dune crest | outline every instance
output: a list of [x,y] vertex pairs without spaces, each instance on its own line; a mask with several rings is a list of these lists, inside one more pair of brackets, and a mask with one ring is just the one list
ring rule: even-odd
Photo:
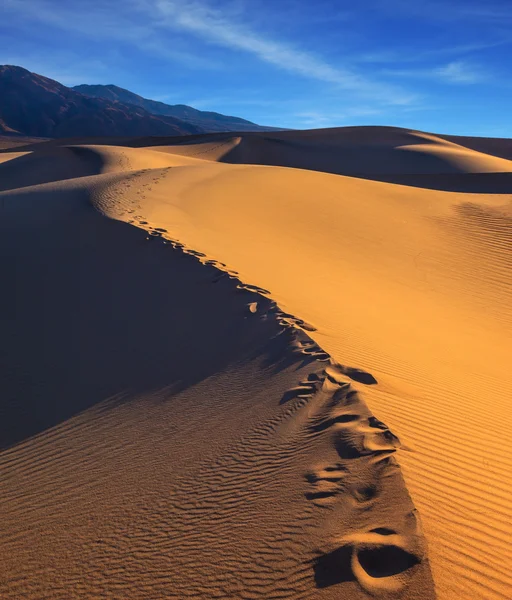
[[[495,425],[506,421],[512,384],[508,372],[510,315],[510,194],[502,194],[510,162],[502,156],[481,155],[485,142],[471,142],[477,151],[457,140],[392,128],[352,129],[191,138],[185,145],[132,140],[129,147],[43,143],[2,163],[1,230],[3,280],[11,292],[1,297],[2,314],[10,316],[3,343],[8,400],[2,405],[2,473],[3,521],[1,566],[6,578],[0,589],[6,598],[134,597],[251,598],[417,598],[506,599],[508,592],[510,458]],[[471,195],[438,190],[472,184],[475,175],[490,192]],[[414,185],[372,181],[377,162],[386,178],[414,177]],[[356,178],[339,173],[365,164]],[[20,162],[34,166],[23,180]]]
[[[398,441],[385,426],[371,415],[348,377],[354,370],[333,363],[308,335],[308,324],[279,309],[262,288],[244,284],[214,260],[169,239],[166,231],[140,222],[139,227],[103,217],[90,203],[105,207],[133,190],[147,195],[166,170],[153,169],[81,177],[2,192],[2,253],[13,261],[3,265],[2,279],[13,293],[2,297],[2,313],[11,315],[3,337],[3,363],[9,372],[1,419],[2,522],[1,593],[4,598],[155,597],[282,598],[337,597],[340,585],[353,599],[400,590],[404,598],[435,597],[426,552],[417,517],[394,458]],[[386,559],[394,564],[383,573],[374,569]]]

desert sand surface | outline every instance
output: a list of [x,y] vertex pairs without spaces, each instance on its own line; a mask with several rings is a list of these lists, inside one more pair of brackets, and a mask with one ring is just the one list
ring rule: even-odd
[[0,150],[11,149],[16,148],[21,146],[34,145],[39,142],[47,141],[47,138],[32,138],[16,135],[0,135]]
[[392,128],[371,127],[262,134],[192,136],[188,138],[131,140],[124,145],[85,140],[47,142],[0,152],[0,209],[2,347],[0,593],[3,598],[302,598],[508,599],[511,593],[511,438],[507,424],[512,390],[510,367],[511,333],[512,141],[458,138]]

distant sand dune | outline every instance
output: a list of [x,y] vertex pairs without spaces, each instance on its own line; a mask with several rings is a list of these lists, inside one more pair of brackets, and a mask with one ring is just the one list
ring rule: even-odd
[[120,149],[106,145],[99,146],[89,145],[63,147],[57,146],[42,146],[38,151],[32,152],[0,153],[0,191],[32,186],[44,183],[55,182],[106,173],[122,173],[135,170],[173,166],[180,166],[198,163],[192,158],[171,155],[167,155],[149,150],[141,151],[137,149],[127,148]]
[[[512,152],[510,140],[494,138],[476,138],[433,134],[393,127],[372,127],[368,126],[313,130],[252,133],[218,133],[166,138],[151,137],[143,138],[86,139],[85,144],[93,144],[152,148],[156,151],[234,164],[256,164],[291,167],[366,178],[413,186],[452,191],[487,193],[512,193]],[[36,149],[40,152],[45,148],[84,144],[84,139],[75,138],[67,140],[52,140],[17,148],[21,151]]]
[[438,135],[392,127],[347,127],[334,129],[253,133],[225,133],[166,138],[112,138],[53,140],[18,148],[22,151],[36,149],[40,152],[45,148],[83,144],[144,147],[179,156],[237,164],[258,164],[291,167],[359,177],[416,187],[470,193],[512,193],[512,152],[510,140],[494,138],[477,138]]
[[246,163],[253,163],[309,169],[347,175],[387,175],[459,173],[512,172],[512,162],[504,159],[474,151],[430,135],[410,133],[400,130],[391,136],[387,135],[381,140],[372,128],[364,137],[358,130],[357,136],[344,137],[336,130],[313,136],[304,136],[294,132],[282,132],[279,137],[270,137],[256,136],[244,138],[231,152],[223,157],[223,162]]
[[[505,143],[497,144],[500,155],[492,156],[485,141],[463,141],[392,128],[348,128],[337,130],[191,138],[187,140],[130,140],[130,148],[92,143],[67,148],[61,142],[43,143],[1,163],[0,224],[2,295],[2,401],[0,408],[1,519],[0,596],[8,598],[370,598],[507,599],[510,586],[511,461],[505,432],[512,388],[509,368],[511,297],[510,267],[512,200],[494,181],[512,173]],[[466,186],[471,178],[485,177],[488,195],[429,190],[452,176]],[[417,187],[370,180],[377,166],[384,177],[412,176]],[[336,174],[365,167],[357,178]]]
[[30,144],[35,144],[39,142],[46,141],[46,138],[29,138],[17,135],[0,135],[0,150],[14,149],[21,146],[26,146]]

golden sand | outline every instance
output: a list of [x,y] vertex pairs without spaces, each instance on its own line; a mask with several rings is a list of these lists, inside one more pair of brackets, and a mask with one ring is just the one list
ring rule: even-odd
[[4,598],[329,598],[505,599],[510,596],[511,468],[507,422],[512,386],[510,364],[512,196],[512,166],[505,141],[451,138],[391,128],[344,129],[250,135],[198,136],[179,144],[154,139],[144,147],[53,143],[0,155],[2,274],[2,315],[7,316],[2,345],[2,481],[0,592]]

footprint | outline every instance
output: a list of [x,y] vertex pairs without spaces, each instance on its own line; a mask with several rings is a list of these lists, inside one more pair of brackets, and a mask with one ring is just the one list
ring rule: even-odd
[[237,286],[239,290],[245,290],[254,292],[259,293],[264,295],[269,294],[271,293],[269,291],[263,288],[257,286],[246,284],[241,284]]
[[338,491],[335,487],[334,489],[318,490],[313,492],[309,492],[305,494],[306,498],[312,501],[316,505],[321,507],[325,507],[330,504],[334,503]]
[[358,414],[353,412],[344,412],[337,415],[330,417],[325,418],[316,423],[312,426],[312,430],[318,433],[330,428],[334,426],[338,426],[338,428],[349,427],[353,427],[355,423],[360,421],[362,417]]
[[317,385],[316,381],[309,381],[300,384],[300,385],[290,389],[285,392],[281,399],[280,404],[284,404],[295,398],[308,398],[317,391]]
[[363,370],[355,368],[344,366],[339,366],[342,373],[351,379],[357,382],[367,385],[374,385],[378,383],[375,377],[371,374]]
[[[320,362],[330,360],[330,356],[325,352],[314,342],[306,342],[301,344],[300,349],[302,353],[316,359]],[[289,320],[284,320],[284,324],[292,324]]]
[[283,324],[290,325],[306,331],[311,331],[309,332],[317,331],[315,327],[296,317],[288,313],[281,311],[279,311],[277,316]]
[[303,354],[311,354],[319,350],[319,346],[316,343],[312,342],[305,342],[300,344],[300,348]]
[[356,579],[364,590],[370,593],[375,594],[383,593],[387,594],[400,592],[407,583],[409,572],[412,568],[421,562],[421,558],[409,548],[409,544],[407,538],[387,528],[376,528],[368,533],[354,536],[354,540],[351,559],[351,567]]
[[406,586],[415,566],[422,561],[422,549],[417,547],[416,536],[400,535],[390,528],[386,527],[378,527],[366,532],[353,534],[341,539],[339,547],[330,553],[324,554],[317,559],[315,565],[315,580],[318,587],[325,587],[346,581],[356,581],[367,592],[373,595],[383,595],[399,593]]
[[379,493],[379,489],[377,484],[373,483],[366,484],[362,484],[353,486],[350,491],[352,497],[356,505],[365,505],[370,503],[374,501],[377,497]]
[[336,464],[338,465],[324,467],[306,474],[306,479],[311,483],[315,483],[319,481],[324,481],[337,482],[341,480],[346,476],[347,470],[342,464]]
[[371,416],[368,419],[368,427],[362,428],[364,432],[364,447],[368,450],[375,452],[381,452],[388,451],[393,452],[402,446],[398,437],[392,433],[386,425],[375,417]]
[[368,419],[368,423],[370,427],[377,428],[384,430],[387,430],[388,428],[384,423],[375,417],[371,415]]
[[305,494],[306,498],[318,506],[325,507],[333,503],[337,494],[344,490],[344,480],[347,474],[347,470],[341,465],[338,464],[333,466],[328,466],[306,474],[305,478],[311,485],[313,489]]
[[355,423],[360,421],[361,417],[359,414],[353,413],[343,413],[331,419],[331,425],[344,426],[352,427]]
[[400,441],[398,437],[393,434],[390,430],[386,430],[375,433],[367,433],[364,437],[364,448],[372,452],[393,452],[400,448]]

